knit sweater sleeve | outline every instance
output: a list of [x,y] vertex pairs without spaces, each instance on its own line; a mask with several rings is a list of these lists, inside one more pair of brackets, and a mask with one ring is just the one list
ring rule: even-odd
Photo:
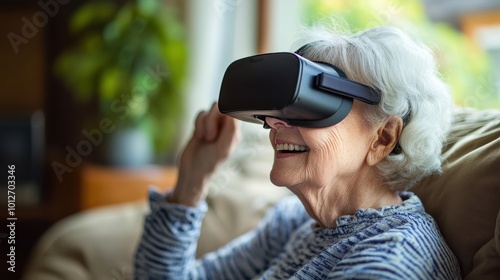
[[243,235],[216,251],[208,254],[196,261],[195,257],[196,249],[203,218],[207,210],[207,204],[203,201],[196,207],[188,207],[165,202],[164,195],[152,190],[150,196],[151,213],[146,217],[143,234],[138,247],[135,258],[135,279],[247,279],[258,275],[268,267],[272,259],[281,251],[292,231],[300,225],[300,219],[289,219],[288,215],[297,215],[301,208],[287,200],[275,206],[265,217],[258,228]]

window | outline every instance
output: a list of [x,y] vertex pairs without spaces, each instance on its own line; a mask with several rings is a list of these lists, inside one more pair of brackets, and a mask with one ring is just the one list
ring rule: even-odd
[[[304,8],[303,23],[311,24],[326,17],[335,16],[345,20],[351,30],[355,31],[377,26],[391,24],[408,30],[412,30],[429,46],[434,50],[443,76],[450,86],[456,105],[477,108],[488,108],[495,107],[500,108],[500,96],[498,92],[500,81],[500,41],[491,39],[499,37],[500,28],[481,29],[478,33],[485,49],[479,48],[473,44],[471,38],[458,29],[452,22],[431,22],[426,13],[421,1],[415,0],[374,0],[370,1],[358,0],[307,0]],[[500,17],[497,13],[495,18],[499,21]]]

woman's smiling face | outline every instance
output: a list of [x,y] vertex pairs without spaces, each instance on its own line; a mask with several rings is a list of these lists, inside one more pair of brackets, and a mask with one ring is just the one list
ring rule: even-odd
[[366,163],[366,157],[371,144],[376,137],[376,130],[364,121],[361,112],[362,106],[356,101],[351,111],[347,117],[339,123],[333,126],[322,128],[306,128],[289,126],[283,121],[269,117],[265,120],[271,127],[270,140],[275,152],[274,163],[270,174],[271,180],[275,185],[289,187],[300,186],[323,187],[338,184],[347,184],[357,176]]

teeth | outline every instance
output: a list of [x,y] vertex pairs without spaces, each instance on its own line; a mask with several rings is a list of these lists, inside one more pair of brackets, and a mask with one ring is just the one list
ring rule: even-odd
[[292,144],[277,144],[276,147],[277,150],[280,151],[305,151],[309,150],[307,146],[298,145]]

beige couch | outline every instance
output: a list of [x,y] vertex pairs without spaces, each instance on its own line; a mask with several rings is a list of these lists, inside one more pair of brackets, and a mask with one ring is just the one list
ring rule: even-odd
[[[447,242],[458,257],[465,279],[500,279],[500,110],[482,111],[459,109],[455,112],[455,121],[444,152],[444,174],[430,177],[422,181],[414,190],[421,198],[428,212],[435,217]],[[23,277],[27,280],[70,279],[132,279],[133,255],[142,229],[143,219],[148,210],[146,202],[138,202],[86,211],[67,218],[50,229],[39,242],[33,253],[28,269]],[[284,189],[272,186],[267,179],[272,153],[267,142],[267,131],[252,125],[243,125],[244,140],[233,157],[219,170],[212,183],[207,201],[210,209],[204,221],[198,248],[198,255],[215,249],[234,237],[254,227],[267,208],[283,197],[291,194]]]

